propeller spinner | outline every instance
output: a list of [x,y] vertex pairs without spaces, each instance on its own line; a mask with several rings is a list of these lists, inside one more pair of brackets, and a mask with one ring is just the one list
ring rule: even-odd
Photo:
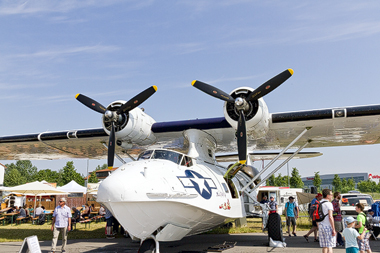
[[81,94],[77,94],[76,97],[77,100],[89,108],[99,113],[104,114],[104,116],[107,120],[111,121],[111,125],[109,141],[108,146],[108,151],[107,164],[109,169],[113,168],[115,149],[115,144],[116,140],[115,133],[115,124],[123,114],[128,114],[128,112],[132,110],[141,104],[157,91],[157,87],[155,85],[148,88],[137,95],[125,103],[116,111],[111,111],[106,109],[103,105],[96,101],[86,96]]
[[284,82],[293,75],[294,71],[291,69],[287,69],[269,80],[250,93],[246,98],[238,97],[235,99],[228,94],[223,91],[203,82],[195,80],[192,83],[193,86],[207,94],[227,102],[231,102],[234,103],[234,106],[239,113],[239,116],[237,130],[237,141],[239,160],[240,164],[245,164],[247,157],[247,144],[246,129],[245,114],[249,109],[249,102],[256,100],[270,93]]

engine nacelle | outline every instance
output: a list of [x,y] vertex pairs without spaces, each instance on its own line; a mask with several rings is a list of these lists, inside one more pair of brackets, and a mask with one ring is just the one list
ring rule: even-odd
[[[115,124],[115,134],[118,144],[119,145],[124,148],[131,148],[132,144],[143,145],[148,145],[154,143],[156,140],[156,138],[151,130],[152,125],[155,123],[154,119],[148,115],[140,108],[136,107],[127,114],[120,114],[118,120]],[[119,100],[111,103],[107,108],[107,110],[112,111],[117,111],[126,101]],[[102,121],[103,127],[107,134],[110,134],[111,122],[103,115]]]
[[[260,138],[265,136],[269,130],[269,113],[268,108],[262,97],[259,99],[247,102],[249,105],[249,109],[244,112],[245,116],[246,122],[247,135],[253,138]],[[239,117],[239,113],[236,109],[234,103],[229,102],[225,102],[224,107],[224,115],[229,124],[235,129],[237,129],[237,124]],[[241,87],[231,91],[230,95],[234,98],[240,97],[245,98],[255,89],[248,87]]]

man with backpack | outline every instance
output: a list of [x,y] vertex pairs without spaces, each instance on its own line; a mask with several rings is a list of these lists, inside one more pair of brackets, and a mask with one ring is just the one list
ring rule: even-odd
[[330,253],[334,252],[332,248],[336,246],[336,233],[334,224],[333,213],[333,207],[331,202],[333,198],[332,191],[329,189],[323,189],[322,194],[323,198],[320,203],[317,210],[313,213],[313,220],[317,221],[319,231],[319,235],[320,247],[322,247],[322,253]]
[[304,235],[304,237],[308,243],[309,241],[309,239],[308,238],[310,234],[314,232],[314,242],[319,242],[317,235],[318,228],[317,223],[314,219],[313,221],[313,214],[317,206],[322,199],[322,194],[320,193],[318,193],[314,199],[311,202],[309,206],[309,214],[312,221],[312,227],[306,235]]
[[288,201],[285,205],[285,212],[284,210],[286,217],[286,223],[288,227],[288,233],[290,237],[291,235],[290,230],[290,226],[292,223],[293,230],[292,234],[297,237],[296,232],[296,220],[298,217],[299,211],[297,203],[294,201],[294,197],[290,196],[289,199],[289,203]]
[[[364,205],[361,203],[357,203],[355,206],[355,210],[358,214],[357,219],[357,225],[355,226],[360,234],[364,232],[363,231],[365,227],[367,219],[366,215],[363,211],[364,209]],[[368,230],[367,230],[363,239],[362,240],[358,240],[359,248],[360,253],[364,253],[365,251],[368,253],[372,253],[369,243],[370,234]]]

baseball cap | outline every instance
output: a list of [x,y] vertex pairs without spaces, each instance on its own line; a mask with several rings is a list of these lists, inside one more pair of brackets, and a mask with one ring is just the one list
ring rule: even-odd
[[316,196],[316,198],[321,197],[322,197],[322,194],[320,193],[319,192]]
[[350,216],[346,218],[346,223],[348,224],[352,224],[350,223],[357,221],[351,216]]
[[369,209],[368,212],[375,212],[371,209]]
[[270,199],[274,199],[274,196],[271,196]]
[[289,199],[290,201],[290,199],[294,199],[294,197],[290,196]]

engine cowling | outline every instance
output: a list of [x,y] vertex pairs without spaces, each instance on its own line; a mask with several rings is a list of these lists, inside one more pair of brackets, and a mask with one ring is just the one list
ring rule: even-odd
[[[122,146],[124,148],[131,148],[132,144],[143,145],[147,145],[151,144],[155,142],[156,138],[151,130],[152,125],[155,123],[155,120],[144,112],[141,108],[136,107],[127,114],[120,114],[118,119],[115,125],[115,134],[118,145]],[[118,110],[126,101],[118,100],[108,105],[107,110],[113,112]],[[103,116],[102,119],[102,123],[103,127],[107,134],[110,134],[111,126],[111,121],[107,117]]]
[[[259,99],[247,102],[249,106],[247,110],[244,112],[246,123],[247,135],[253,138],[260,138],[265,136],[269,130],[269,113],[268,108],[262,97]],[[225,102],[224,107],[224,115],[229,124],[236,130],[239,117],[239,113],[236,109],[234,103],[230,102]],[[248,87],[241,87],[231,91],[230,95],[234,98],[240,97],[245,98],[255,89]]]

